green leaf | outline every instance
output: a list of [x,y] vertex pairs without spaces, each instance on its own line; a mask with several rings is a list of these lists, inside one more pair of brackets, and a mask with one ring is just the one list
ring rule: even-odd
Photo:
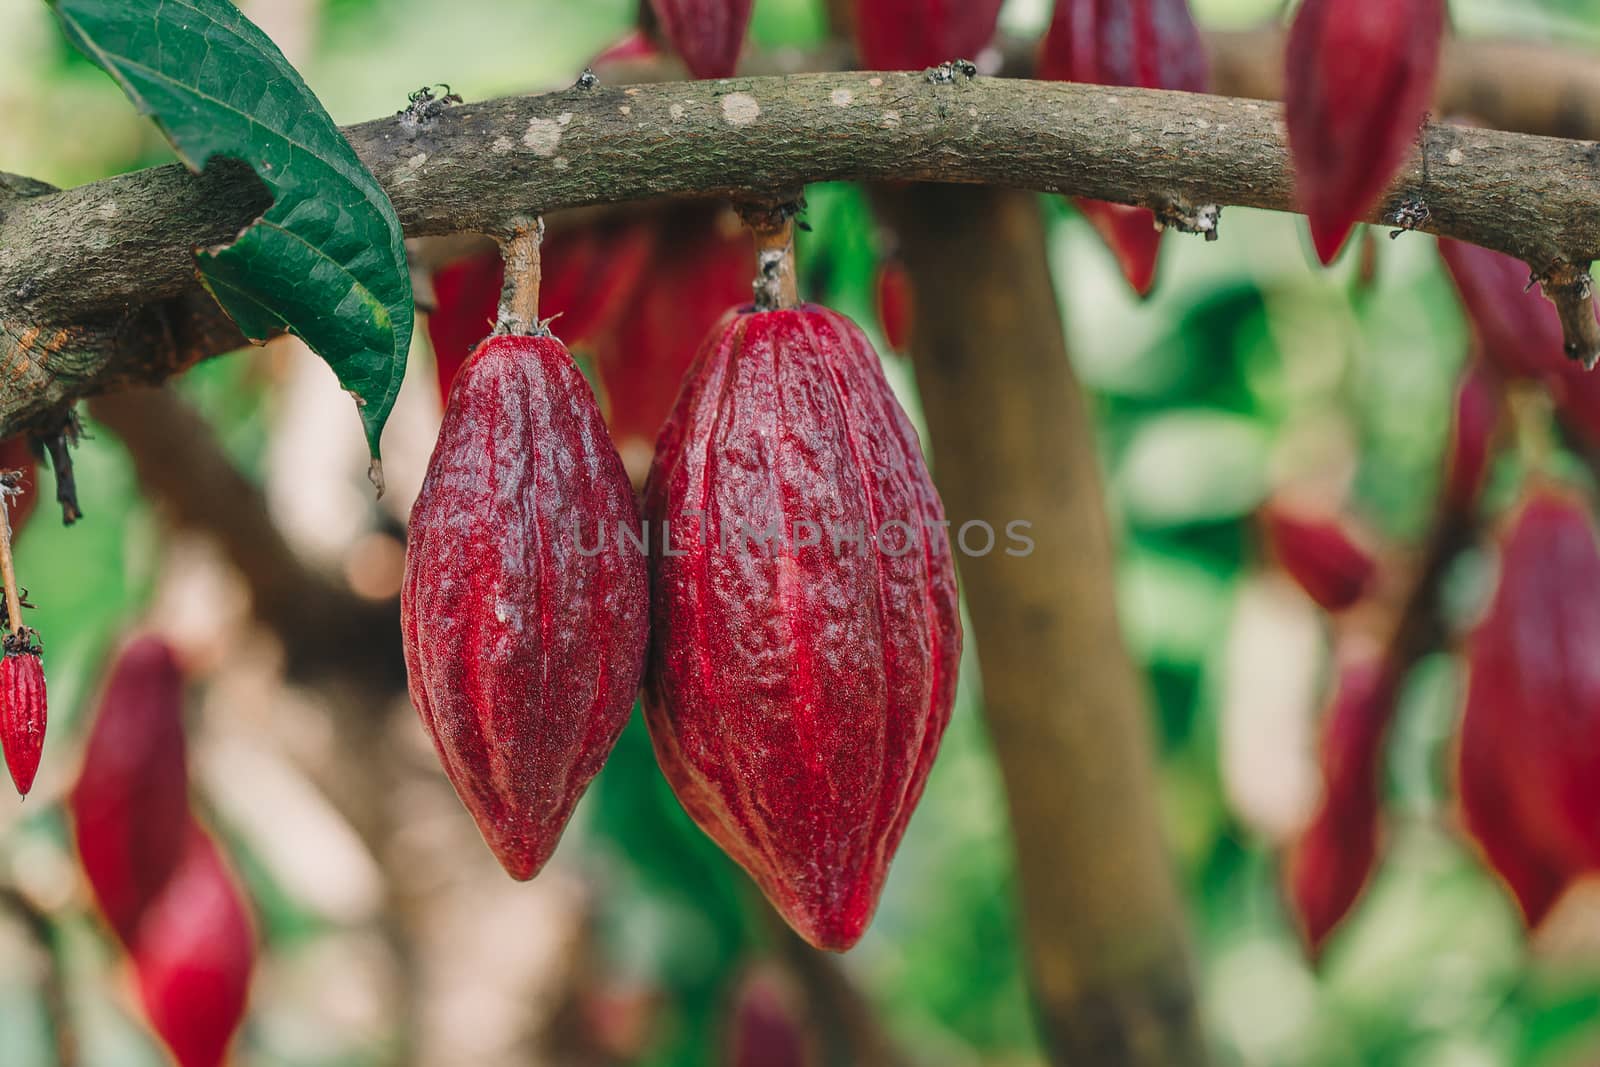
[[196,252],[203,282],[249,338],[261,340],[283,329],[297,334],[331,366],[343,386],[355,395],[376,467],[381,432],[401,386],[413,325],[413,302],[401,227],[387,196],[308,87],[271,41],[227,0],[48,0],[71,41],[112,76],[142,113],[151,117],[190,168],[197,171],[218,155],[247,162],[275,197],[271,208],[228,247]]

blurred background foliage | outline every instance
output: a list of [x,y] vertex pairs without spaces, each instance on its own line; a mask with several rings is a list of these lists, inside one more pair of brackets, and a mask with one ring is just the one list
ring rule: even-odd
[[[1050,201],[1053,264],[1076,365],[1094,397],[1113,518],[1121,538],[1120,604],[1159,727],[1167,828],[1179,859],[1201,958],[1203,1003],[1225,1063],[1422,1065],[1574,1064],[1600,1056],[1600,956],[1591,915],[1530,949],[1507,896],[1456,834],[1449,779],[1451,739],[1462,693],[1457,657],[1436,655],[1412,676],[1392,743],[1386,790],[1394,813],[1387,856],[1368,894],[1316,970],[1305,959],[1282,903],[1277,848],[1304,818],[1317,787],[1311,749],[1332,646],[1319,615],[1267,570],[1251,514],[1286,486],[1356,515],[1382,541],[1414,547],[1428,521],[1468,331],[1429,237],[1375,240],[1315,270],[1298,219],[1230,209],[1220,244],[1168,240],[1156,295],[1143,303],[1130,296],[1108,254],[1063,200]],[[57,952],[85,1062],[122,1067],[162,1062],[131,1008],[114,953],[85,905],[60,809],[108,643],[140,618],[174,633],[192,668],[202,792],[258,908],[266,954],[236,1062],[310,1067],[388,1063],[418,1024],[389,1015],[401,960],[381,935],[379,860],[290,758],[294,744],[331,746],[338,702],[290,691],[238,620],[240,595],[204,546],[166,534],[110,434],[94,431],[77,454],[86,520],[65,533],[42,513],[20,543],[19,570],[41,606],[54,724],[40,794],[0,813],[0,882],[21,887],[54,915]],[[425,982],[426,1014],[454,1012],[486,1044],[482,1055],[426,1061],[500,1063],[492,1051],[504,1015],[559,1019],[605,1034],[615,1059],[674,1065],[714,1062],[731,982],[751,960],[775,950],[775,933],[745,880],[686,819],[656,769],[637,716],[579,813],[556,863],[534,886],[492,885],[533,905],[472,914],[488,927],[475,964],[507,989],[535,988],[540,998],[498,1004]],[[895,866],[876,924],[842,965],[918,1063],[1023,1064],[1037,1061],[1020,961],[1005,807],[982,727],[977,664],[969,653],[954,723]],[[447,82],[468,100],[565,83],[632,21],[634,0],[260,0],[242,5],[284,48],[341,123],[393,112],[423,82]],[[278,348],[200,365],[176,387],[212,421],[230,456],[262,483],[298,548],[328,567],[358,573],[376,530],[391,539],[430,447],[437,405],[423,377],[389,433],[400,503],[372,504],[360,481],[359,440],[353,466],[317,461],[345,454],[355,430],[330,376]],[[65,44],[39,0],[0,0],[0,167],[67,186],[171,159],[161,139],[105,77]],[[832,186],[811,189],[802,283],[809,294],[876,330],[873,280],[879,251],[871,215],[859,190]],[[48,1018],[24,933],[0,915],[0,1054],[6,1065],[50,1062]],[[1600,45],[1600,9],[1591,0],[1452,0],[1456,28]],[[754,39],[762,47],[805,45],[825,34],[816,0],[759,0]],[[432,805],[418,816],[418,834],[446,819],[461,866],[487,866],[470,825],[441,782],[407,715]],[[1197,18],[1211,26],[1245,26],[1278,16],[1279,0],[1194,0]],[[1458,626],[1466,626],[1487,586],[1484,560],[1469,558],[1451,580]],[[1014,33],[1038,32],[1046,0],[1013,0],[1004,23]],[[1515,456],[1501,462],[1493,492],[1506,499],[1519,479]],[[916,417],[909,369],[890,357],[890,375]],[[302,734],[276,756],[270,738]],[[413,361],[427,370],[425,333]]]

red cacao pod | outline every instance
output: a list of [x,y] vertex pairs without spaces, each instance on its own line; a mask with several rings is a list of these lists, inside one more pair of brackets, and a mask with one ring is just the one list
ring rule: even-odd
[[877,355],[853,322],[822,307],[730,313],[709,336],[662,433],[645,498],[652,523],[654,649],[646,699],[647,721],[661,767],[689,815],[750,874],[791,926],[816,947],[844,950],[859,940],[875,908],[890,862],[921,792],[950,713],[961,644],[954,571],[941,508],[913,431],[886,384]]
[[993,38],[1003,0],[856,0],[855,29],[860,57],[866,68],[881,70],[913,70],[934,66],[953,59],[974,59]]
[[[563,227],[554,231],[541,248],[542,283],[539,302],[544,314],[552,317],[551,329],[569,344],[577,344],[610,327],[633,294],[644,273],[655,240],[650,224],[631,219],[620,219],[598,224]],[[503,266],[495,250],[442,266],[434,275],[435,309],[428,317],[428,330],[435,357],[441,398],[448,397],[450,386],[463,363],[494,326],[503,283]]]
[[182,855],[190,816],[185,745],[182,718],[182,680],[176,658],[163,640],[148,636],[131,639],[120,652],[107,682],[88,736],[81,770],[68,798],[81,863],[97,902],[112,929],[125,943],[131,941],[141,915],[171,876]]
[[1381,754],[1383,740],[1395,706],[1395,689],[1379,660],[1368,658],[1354,660],[1341,667],[1336,691],[1324,725],[1320,753],[1324,795],[1312,820],[1291,850],[1287,870],[1288,895],[1310,955],[1319,955],[1329,934],[1348,913],[1365,887],[1376,861],[1380,831]]
[[10,647],[15,639],[7,637],[7,647],[0,661],[0,743],[10,775],[19,794],[25,797],[31,789],[41,759],[47,724],[46,687],[41,655],[38,649],[23,642],[14,649]]
[[914,317],[914,292],[909,273],[899,260],[888,260],[880,265],[877,282],[877,300],[879,316],[886,340],[894,351],[906,352],[909,348]]
[[1498,587],[1488,612],[1471,639],[1468,651],[1469,684],[1460,742],[1459,791],[1466,828],[1514,892],[1529,924],[1538,924],[1568,881],[1600,868],[1600,754],[1600,672],[1595,671],[1593,650],[1600,642],[1600,553],[1588,508],[1580,499],[1542,486],[1531,491],[1520,504],[1502,541]]
[[551,337],[495,336],[483,342],[457,378],[423,487],[411,513],[402,600],[402,627],[411,696],[449,777],[492,849],[513,878],[530,879],[548,860],[581,793],[601,767],[629,715],[642,676],[648,631],[648,584],[646,559],[623,535],[639,532],[633,492],[586,381],[561,343]]
[[1270,548],[1285,570],[1311,599],[1326,611],[1335,612],[1346,610],[1360,601],[1370,589],[1377,572],[1376,561],[1336,521],[1300,513],[1285,505],[1273,504],[1263,509],[1262,520]]
[[1305,0],[1295,17],[1287,39],[1285,113],[1301,209],[1307,214],[1316,251],[1323,264],[1332,262],[1354,225],[1375,205],[1398,172],[1423,123],[1434,89],[1445,17],[1444,0]]
[[8,516],[13,536],[19,535],[27,523],[37,503],[37,482],[38,464],[27,435],[19,435],[0,442],[0,471],[11,470],[21,471],[22,477],[19,492],[8,499]]
[[[1041,79],[1202,92],[1207,88],[1208,75],[1203,45],[1186,0],[1057,0],[1052,21],[1041,47],[1037,73]],[[1141,295],[1147,295],[1154,284],[1160,241],[1154,214],[1148,209],[1079,198],[1074,201],[1112,251],[1131,286]]]
[[778,969],[763,967],[751,971],[741,980],[734,999],[728,1036],[726,1061],[729,1067],[810,1067],[818,1062],[815,1047],[804,1021],[799,993]]
[[1484,483],[1492,456],[1494,439],[1501,413],[1501,384],[1482,358],[1474,358],[1463,375],[1458,390],[1448,458],[1445,491],[1446,502],[1458,511],[1468,510],[1476,501]]
[[662,215],[656,225],[657,238],[648,271],[649,284],[639,286],[607,331],[594,340],[596,362],[607,399],[607,421],[618,449],[636,483],[644,480],[656,438],[673,407],[684,375],[706,334],[730,308],[750,301],[753,273],[751,239],[734,212],[724,206],[696,204],[676,207]]
[[734,74],[755,0],[650,0],[663,33],[695,78],[725,78]]
[[141,919],[130,951],[143,1007],[152,1027],[171,1051],[178,1067],[219,1067],[226,1062],[229,1044],[244,1015],[257,944],[246,904],[218,849],[204,829],[192,821],[180,839],[183,849],[180,863]]

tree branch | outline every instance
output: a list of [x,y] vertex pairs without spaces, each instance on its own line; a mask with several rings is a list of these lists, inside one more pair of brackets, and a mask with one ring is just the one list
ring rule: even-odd
[[[383,118],[345,131],[389,193],[409,237],[502,230],[516,218],[589,205],[668,197],[780,195],[816,180],[875,180],[979,183],[1162,207],[1210,203],[1293,210],[1292,174],[1279,108],[1260,101],[1065,83],[958,77],[953,84],[935,84],[920,73],[844,73],[579,89],[458,106],[424,124]],[[0,434],[11,432],[77,396],[169,375],[197,356],[224,351],[238,336],[193,330],[171,307],[206,299],[196,290],[192,249],[230,240],[265,207],[265,193],[248,169],[235,163],[194,175],[176,165],[145,170],[64,191],[0,199]],[[1424,148],[1369,220],[1383,223],[1403,194],[1422,198],[1432,213],[1424,229],[1511,253],[1541,269],[1600,257],[1600,145],[1432,124],[1419,135]]]

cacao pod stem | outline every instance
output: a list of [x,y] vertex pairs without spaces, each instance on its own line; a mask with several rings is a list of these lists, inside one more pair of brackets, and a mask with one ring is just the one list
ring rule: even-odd
[[760,311],[789,310],[799,306],[794,247],[795,216],[803,204],[798,200],[777,205],[747,206],[741,210],[741,216],[754,235],[757,251],[759,270],[754,286],[755,306]]
[[542,273],[540,252],[545,231],[543,218],[538,218],[530,225],[517,227],[507,239],[501,242],[501,252],[504,265],[504,282],[495,333],[531,336],[548,332],[538,316]]

